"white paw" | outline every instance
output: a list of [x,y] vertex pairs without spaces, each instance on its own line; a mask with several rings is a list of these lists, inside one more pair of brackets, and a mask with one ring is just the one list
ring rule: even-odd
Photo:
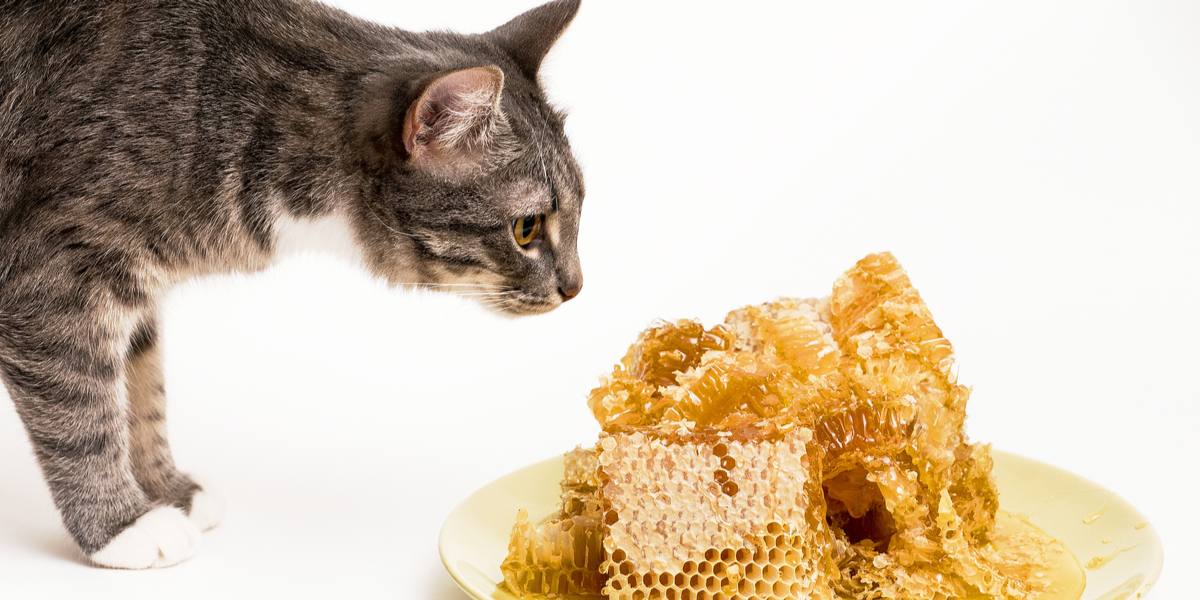
[[225,515],[227,503],[224,495],[206,483],[201,484],[202,489],[194,494],[191,501],[191,506],[188,516],[192,523],[201,531],[207,531],[217,526]]
[[143,515],[114,538],[103,548],[89,557],[94,563],[107,567],[127,569],[141,569],[171,566],[188,559],[194,554],[201,538],[200,530],[176,507],[158,507]]

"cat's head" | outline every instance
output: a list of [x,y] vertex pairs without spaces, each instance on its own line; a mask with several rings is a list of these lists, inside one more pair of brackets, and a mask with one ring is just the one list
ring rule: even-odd
[[418,73],[393,73],[376,81],[363,126],[368,168],[374,169],[378,189],[367,190],[363,214],[357,219],[367,230],[369,263],[394,282],[462,293],[504,314],[533,314],[551,310],[579,293],[583,280],[576,247],[584,191],[582,177],[563,131],[563,115],[548,104],[537,80],[540,63],[578,10],[579,0],[559,0],[534,9],[488,33],[479,35],[428,34],[437,68]]

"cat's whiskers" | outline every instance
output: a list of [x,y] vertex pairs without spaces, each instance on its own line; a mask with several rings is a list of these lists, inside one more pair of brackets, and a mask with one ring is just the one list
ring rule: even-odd
[[434,291],[461,292],[507,292],[512,290],[508,287],[494,284],[456,283],[434,283],[412,282],[401,282],[396,285],[408,287],[414,289],[424,289]]
[[509,296],[505,294],[483,295],[459,294],[460,297],[484,303],[495,303],[501,300],[508,298]]
[[491,309],[498,310],[503,310],[506,306],[502,301],[495,299],[483,299],[479,301],[481,305]]
[[480,283],[464,283],[407,282],[398,284],[410,287],[412,289],[448,293],[461,297],[477,301],[488,306],[500,307],[503,301],[515,295],[519,290],[503,285]]
[[544,181],[548,187],[552,187],[551,179],[546,164],[544,151],[542,145],[541,133],[538,131],[534,140]]
[[517,293],[518,290],[512,289],[503,289],[499,290],[466,290],[462,291],[454,290],[447,290],[457,295],[469,297],[504,297],[511,296]]
[[500,289],[504,287],[498,284],[477,283],[463,282],[446,283],[430,282],[398,282],[398,285],[405,285],[427,287],[482,287],[496,289]]

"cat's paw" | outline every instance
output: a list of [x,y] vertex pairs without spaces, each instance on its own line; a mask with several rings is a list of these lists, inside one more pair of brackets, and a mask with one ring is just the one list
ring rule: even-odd
[[207,482],[197,483],[201,488],[194,492],[191,499],[188,516],[192,523],[201,531],[207,531],[216,527],[224,517],[226,511],[227,503],[225,496],[217,489]]
[[182,511],[174,507],[158,507],[143,515],[113,538],[106,546],[89,556],[91,561],[101,566],[124,569],[141,569],[171,566],[187,560],[194,554],[201,538],[200,530]]

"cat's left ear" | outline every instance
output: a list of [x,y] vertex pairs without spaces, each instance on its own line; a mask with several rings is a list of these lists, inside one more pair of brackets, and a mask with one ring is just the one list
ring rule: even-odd
[[551,48],[574,18],[580,6],[580,0],[555,0],[524,13],[483,36],[502,49],[513,59],[524,74],[532,79],[536,79],[541,63]]
[[410,164],[427,171],[444,174],[472,167],[484,157],[494,139],[501,134],[504,121],[500,106],[504,80],[503,72],[497,67],[489,65],[444,72],[433,77],[424,87],[416,99],[407,109],[402,126],[402,143]]

